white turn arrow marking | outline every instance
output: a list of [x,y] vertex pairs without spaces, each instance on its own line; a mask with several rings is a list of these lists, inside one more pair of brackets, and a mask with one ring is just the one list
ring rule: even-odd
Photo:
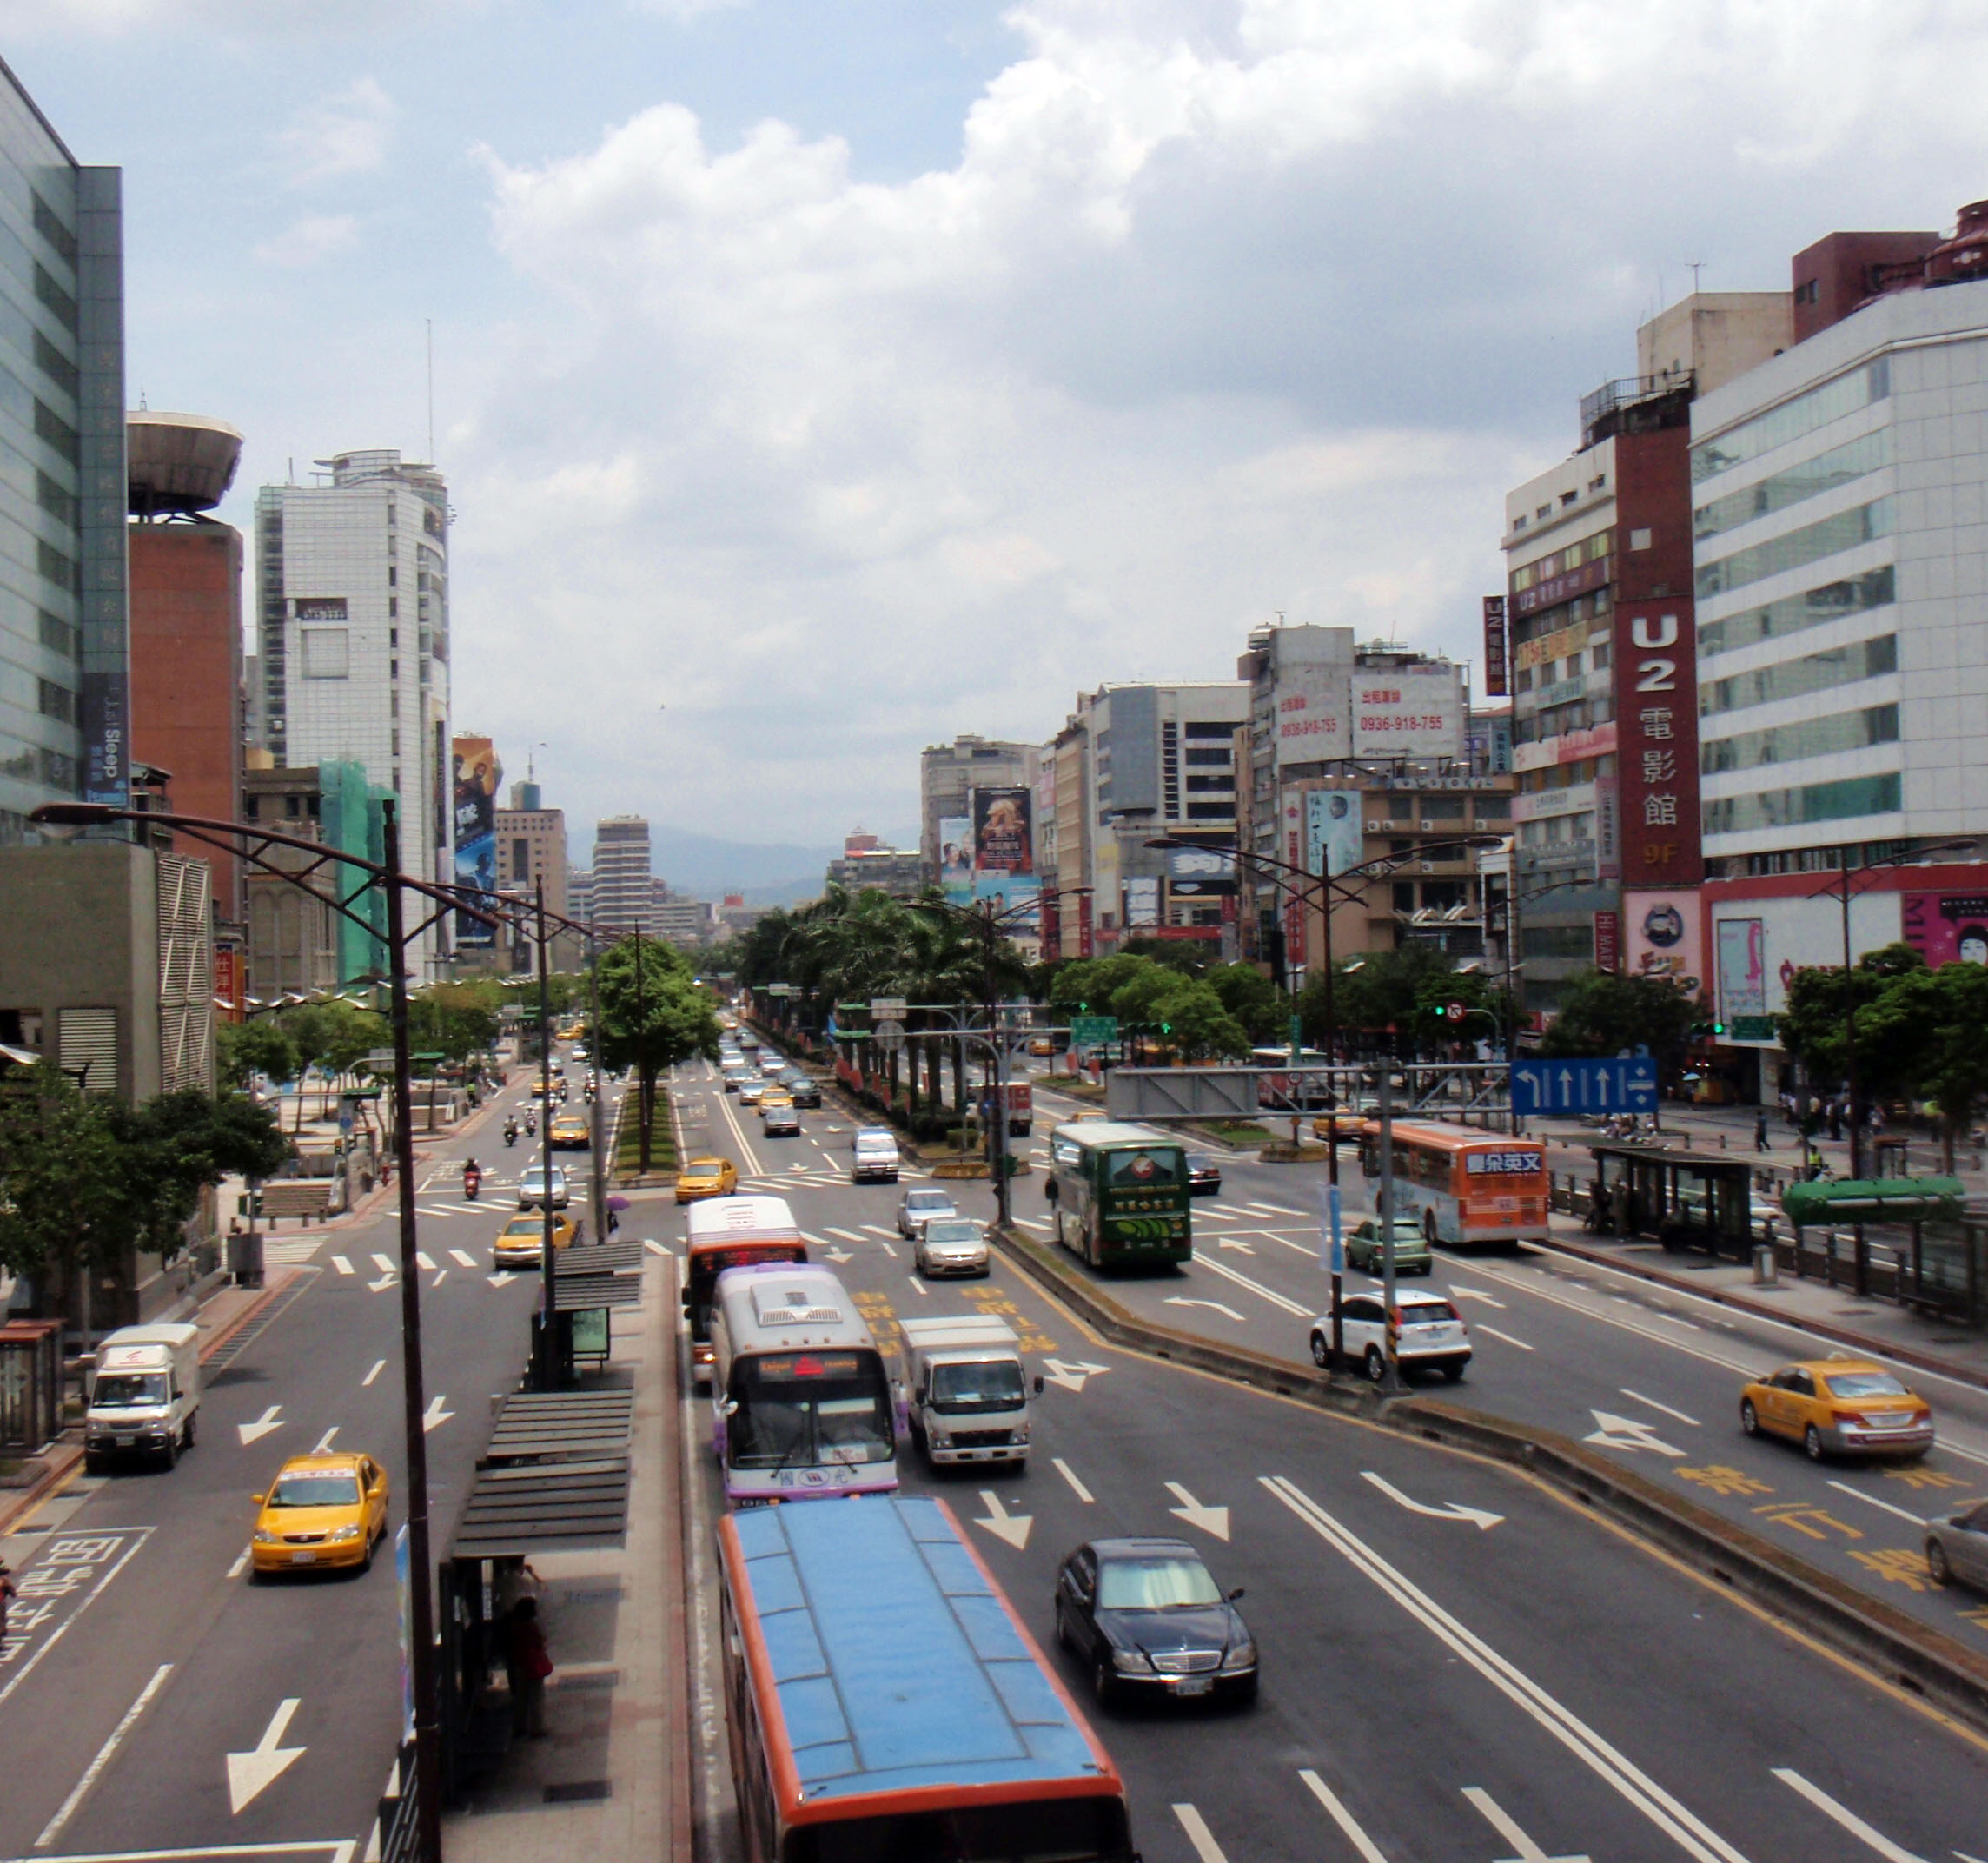
[[461,1249],[453,1249],[449,1251],[456,1264],[464,1269],[475,1269],[478,1264],[474,1256]]
[[1639,1421],[1624,1418],[1596,1409],[1590,1410],[1599,1428],[1582,1440],[1624,1450],[1648,1449],[1670,1457],[1681,1458],[1685,1452],[1661,1440],[1649,1426]]
[[509,1270],[497,1270],[488,1277],[490,1285],[494,1288],[500,1288],[509,1283],[515,1277]]
[[422,1420],[424,1431],[430,1431],[452,1417],[454,1413],[446,1410],[444,1396],[437,1396],[431,1399]]
[[369,1290],[375,1292],[385,1291],[397,1285],[397,1278],[392,1272],[384,1275],[379,1279],[368,1283]]
[[825,1260],[838,1264],[845,1263],[854,1258],[850,1252],[835,1246],[831,1245],[823,1250]]
[[327,1430],[310,1452],[314,1455],[325,1455],[331,1451],[334,1441],[341,1426],[335,1426]]
[[1253,1256],[1255,1251],[1252,1244],[1244,1242],[1226,1237],[1218,1237],[1217,1242],[1218,1248],[1223,1250],[1232,1250]]
[[246,1446],[282,1426],[280,1417],[281,1405],[268,1406],[261,1417],[253,1422],[243,1423],[237,1426],[242,1442]]
[[1180,1296],[1167,1296],[1164,1303],[1176,1306],[1204,1308],[1219,1312],[1233,1321],[1242,1324],[1244,1317],[1234,1309],[1218,1302],[1196,1300]]
[[374,1252],[371,1257],[374,1263],[382,1275],[392,1276],[396,1272],[396,1264],[391,1257],[382,1253]]
[[417,1250],[416,1257],[418,1265],[422,1270],[433,1272],[436,1265],[425,1251]]
[[255,1748],[246,1753],[229,1752],[226,1757],[231,1813],[238,1814],[305,1752],[304,1747],[283,1747],[278,1744],[300,1703],[298,1698],[287,1698],[281,1702]]
[[1168,1482],[1163,1484],[1181,1504],[1168,1510],[1170,1514],[1226,1542],[1229,1539],[1229,1508],[1225,1506],[1202,1506],[1185,1487],[1176,1482]]
[[350,1261],[343,1255],[334,1255],[330,1259],[334,1267],[341,1276],[351,1276],[355,1272]]
[[1020,1551],[1025,1548],[1032,1524],[1032,1517],[1025,1515],[1008,1515],[997,1495],[992,1490],[982,1490],[981,1498],[988,1511],[987,1516],[976,1517],[975,1522]]
[[1104,1374],[1110,1369],[1110,1366],[1081,1362],[1067,1362],[1054,1358],[1043,1360],[1045,1378],[1050,1382],[1073,1392],[1081,1393],[1089,1376]]
[[1488,1530],[1501,1522],[1504,1517],[1493,1513],[1457,1504],[1434,1506],[1417,1502],[1402,1492],[1376,1473],[1362,1470],[1362,1478],[1382,1492],[1402,1507],[1414,1513],[1433,1518],[1474,1522],[1481,1530]]
[[1477,1301],[1491,1307],[1502,1309],[1507,1304],[1488,1291],[1464,1286],[1452,1283],[1448,1290],[1451,1295]]

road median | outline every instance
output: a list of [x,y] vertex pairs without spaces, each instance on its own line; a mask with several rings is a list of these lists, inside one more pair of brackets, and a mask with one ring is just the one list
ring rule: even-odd
[[1196,1337],[1136,1316],[1050,1246],[1007,1229],[997,1232],[997,1243],[1011,1262],[1114,1345],[1514,1467],[1872,1673],[1981,1732],[1988,1734],[1988,1658],[1879,1600],[1865,1595],[1798,1557],[1558,1433],[1497,1418],[1446,1400],[1385,1396],[1368,1386],[1258,1352]]

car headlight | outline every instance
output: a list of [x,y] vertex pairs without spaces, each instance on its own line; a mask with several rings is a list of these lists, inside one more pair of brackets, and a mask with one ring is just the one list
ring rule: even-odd
[[1251,1669],[1256,1666],[1257,1654],[1253,1640],[1245,1640],[1232,1646],[1224,1657],[1221,1666],[1223,1671],[1239,1671]]
[[348,1524],[336,1528],[328,1536],[331,1541],[336,1543],[349,1542],[361,1537],[361,1529],[359,1526]]
[[930,1440],[933,1448],[946,1449],[951,1447],[951,1438],[948,1432],[936,1429],[930,1431]]
[[278,1543],[279,1535],[272,1530],[265,1528],[258,1527],[254,1531],[252,1537],[254,1544],[268,1545]]
[[1112,1658],[1114,1667],[1121,1674],[1153,1674],[1153,1667],[1144,1651],[1135,1649],[1114,1649]]
[[1030,1439],[1030,1425],[1024,1422],[1011,1431],[1011,1441],[1017,1444],[1026,1444]]

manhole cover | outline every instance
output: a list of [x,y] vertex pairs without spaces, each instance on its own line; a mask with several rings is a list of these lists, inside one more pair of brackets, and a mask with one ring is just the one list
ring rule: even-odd
[[611,1780],[595,1780],[548,1784],[544,1787],[544,1801],[549,1803],[604,1800],[611,1798]]

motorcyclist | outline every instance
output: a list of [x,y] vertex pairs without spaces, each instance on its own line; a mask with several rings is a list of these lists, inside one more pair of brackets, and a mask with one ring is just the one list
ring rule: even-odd
[[524,1128],[527,1137],[533,1137],[536,1135],[537,1128],[536,1114],[533,1109],[527,1107],[524,1115]]
[[463,1168],[463,1181],[465,1196],[467,1200],[473,1201],[476,1199],[480,1183],[481,1168],[476,1159],[472,1156],[466,1159]]
[[502,1130],[507,1148],[514,1146],[518,1137],[519,1130],[517,1121],[514,1116],[509,1116]]

